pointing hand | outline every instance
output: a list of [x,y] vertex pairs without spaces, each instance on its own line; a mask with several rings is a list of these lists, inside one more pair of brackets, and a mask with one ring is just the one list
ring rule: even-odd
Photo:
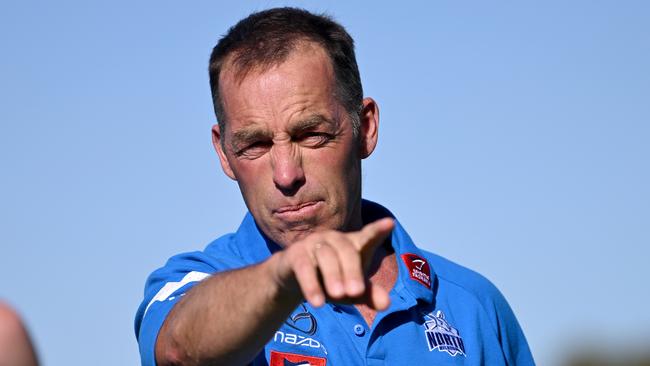
[[366,225],[360,231],[345,233],[331,230],[314,233],[294,243],[280,253],[277,277],[283,287],[292,287],[300,291],[306,300],[314,306],[322,306],[327,298],[336,302],[343,302],[365,304],[376,310],[385,310],[389,304],[389,296],[385,289],[378,286],[373,286],[367,279],[367,273],[376,249],[383,243],[394,227],[393,219],[385,218]]

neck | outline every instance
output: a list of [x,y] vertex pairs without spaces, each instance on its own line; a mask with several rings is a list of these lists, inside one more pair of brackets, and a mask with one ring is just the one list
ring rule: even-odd
[[[396,282],[398,274],[398,268],[395,253],[388,241],[381,246],[380,246],[375,253],[368,276],[370,284],[383,288],[386,292],[390,293]],[[355,306],[365,320],[369,327],[372,327],[377,313],[377,311],[364,304],[357,304]]]

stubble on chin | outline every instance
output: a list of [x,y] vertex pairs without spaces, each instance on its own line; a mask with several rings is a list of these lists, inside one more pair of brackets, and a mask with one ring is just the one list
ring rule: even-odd
[[276,243],[282,247],[287,247],[307,237],[313,233],[317,231],[316,226],[310,223],[302,222],[298,223],[294,223],[287,225],[281,230],[275,232],[272,238]]
[[304,239],[314,233],[324,231],[333,230],[345,232],[358,229],[350,227],[349,217],[342,217],[336,209],[333,214],[327,215],[320,214],[310,217],[303,217],[303,219],[296,221],[288,222],[281,220],[277,221],[269,227],[265,231],[270,238],[272,240],[280,246],[284,248]]
[[314,232],[313,230],[306,230],[302,231],[294,231],[283,233],[281,240],[282,241],[278,243],[281,247],[285,248],[304,239]]

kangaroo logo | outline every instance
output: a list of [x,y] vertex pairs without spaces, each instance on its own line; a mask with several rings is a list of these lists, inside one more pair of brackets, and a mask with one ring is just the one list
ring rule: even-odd
[[429,351],[436,349],[441,352],[447,352],[450,356],[466,355],[464,343],[460,335],[459,331],[448,323],[442,311],[439,310],[434,313],[425,314],[425,319],[429,319],[424,324]]

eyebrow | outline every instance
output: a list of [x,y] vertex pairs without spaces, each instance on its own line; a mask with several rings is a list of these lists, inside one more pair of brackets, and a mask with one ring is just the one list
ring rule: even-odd
[[301,132],[313,130],[320,126],[324,124],[335,130],[338,124],[334,121],[320,114],[313,114],[308,117],[297,122],[292,124],[289,128],[289,134],[294,135]]
[[235,150],[239,149],[243,145],[244,145],[250,142],[262,139],[268,139],[270,135],[269,131],[253,127],[246,127],[233,132],[231,141],[230,146]]
[[[265,129],[258,128],[253,125],[249,127],[245,127],[233,132],[230,144],[231,148],[235,151],[244,146],[254,141],[272,139],[272,133]],[[312,114],[306,118],[291,124],[289,128],[289,135],[295,135],[307,131],[313,130],[322,125],[326,125],[334,130],[338,127],[338,123],[320,114]]]

